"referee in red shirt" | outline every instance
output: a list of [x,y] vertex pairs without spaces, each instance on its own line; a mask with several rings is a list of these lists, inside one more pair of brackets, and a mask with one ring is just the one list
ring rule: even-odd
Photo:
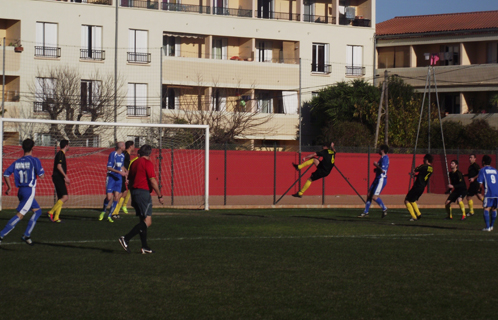
[[132,205],[141,222],[135,225],[129,233],[119,238],[119,241],[124,250],[130,253],[129,241],[139,233],[142,244],[141,254],[155,253],[147,246],[147,229],[151,226],[152,204],[151,192],[155,191],[158,196],[159,202],[163,204],[162,196],[158,186],[153,164],[150,160],[150,155],[153,148],[149,145],[143,145],[138,152],[139,158],[132,163],[128,173],[129,187],[131,191]]

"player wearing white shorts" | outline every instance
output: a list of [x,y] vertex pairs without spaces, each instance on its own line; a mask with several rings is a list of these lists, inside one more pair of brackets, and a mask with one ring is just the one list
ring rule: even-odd
[[381,157],[379,161],[374,163],[376,176],[370,188],[368,194],[364,212],[358,217],[368,217],[369,208],[373,199],[381,208],[382,210],[382,219],[387,215],[387,208],[384,204],[382,200],[378,197],[387,183],[387,172],[389,165],[389,158],[387,155],[389,149],[387,145],[381,145],[380,148],[379,153]]
[[24,156],[12,163],[4,172],[4,180],[7,186],[6,195],[10,194],[11,188],[11,184],[9,179],[10,175],[14,174],[15,184],[18,189],[18,194],[19,204],[17,208],[17,214],[11,218],[0,234],[0,245],[5,236],[13,230],[18,222],[22,219],[28,211],[32,210],[33,214],[29,222],[24,234],[21,239],[30,245],[34,245],[31,239],[31,233],[36,223],[42,212],[35,198],[35,193],[37,177],[43,178],[45,172],[38,158],[32,156],[32,150],[34,146],[34,141],[30,139],[23,140],[22,148],[24,152]]

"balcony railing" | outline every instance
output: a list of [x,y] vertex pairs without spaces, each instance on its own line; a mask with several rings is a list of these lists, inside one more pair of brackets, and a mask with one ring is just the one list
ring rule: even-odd
[[33,111],[36,112],[47,112],[50,108],[50,103],[45,101],[39,102],[34,101],[34,107]]
[[7,102],[17,102],[20,100],[19,91],[15,90],[11,90],[9,91],[5,91],[4,97],[4,101]]
[[105,60],[105,51],[103,50],[94,50],[84,49],[80,49],[80,59],[97,60]]
[[150,107],[136,106],[127,106],[127,116],[147,117],[150,116]]
[[311,71],[315,73],[319,73],[330,74],[332,71],[332,66],[329,64],[311,64]]
[[329,24],[335,24],[336,22],[336,18],[332,16],[321,16],[317,15],[303,14],[303,21],[306,22],[320,23]]
[[211,12],[210,7],[208,6],[191,5],[185,4],[169,3],[163,2],[161,8],[166,11],[170,11],[185,12],[210,14]]
[[131,7],[149,9],[158,9],[159,7],[159,2],[155,1],[139,0],[121,0],[121,6],[124,7]]
[[236,16],[241,17],[252,17],[252,10],[246,9],[237,9],[229,8],[217,7],[213,7],[213,14],[218,15]]
[[300,21],[300,15],[299,13],[279,12],[259,12],[258,14],[258,10],[255,10],[255,16],[259,18],[268,19],[282,20],[295,21]]
[[57,47],[36,46],[35,46],[35,56],[42,57],[58,58],[61,57],[61,48]]
[[[100,4],[103,5],[112,5],[112,0],[75,0],[70,2],[81,3]],[[61,1],[69,2],[69,0],[63,0]]]
[[128,52],[127,62],[142,63],[150,63],[151,61],[151,55],[152,54],[148,53]]
[[370,27],[371,20],[369,19],[357,19],[353,20],[353,26],[359,26],[366,27]]
[[365,67],[353,66],[346,66],[346,75],[349,76],[361,76],[365,75]]

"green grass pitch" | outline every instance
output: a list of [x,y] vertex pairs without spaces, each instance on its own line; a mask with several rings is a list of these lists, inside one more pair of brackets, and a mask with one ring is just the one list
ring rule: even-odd
[[[407,210],[391,210],[385,219],[380,218],[381,212],[373,209],[369,218],[356,218],[362,210],[329,209],[227,210],[162,212],[157,208],[149,233],[149,244],[157,253],[141,256],[139,236],[131,241],[131,255],[123,250],[117,240],[132,228],[138,219],[131,214],[113,223],[97,220],[99,211],[63,209],[62,215],[63,223],[51,223],[45,215],[40,218],[32,235],[35,245],[31,247],[19,240],[27,224],[26,218],[5,238],[0,248],[0,319],[318,319],[496,319],[498,315],[498,231],[483,232],[482,209],[473,217],[461,222],[457,212],[453,221],[444,220],[444,210],[423,209],[423,220],[409,223]],[[6,224],[14,212],[7,210],[0,213],[0,229]]]

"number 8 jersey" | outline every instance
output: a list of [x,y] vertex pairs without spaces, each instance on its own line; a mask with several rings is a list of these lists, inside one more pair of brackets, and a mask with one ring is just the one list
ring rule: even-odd
[[479,172],[477,180],[479,183],[484,185],[485,194],[483,195],[487,198],[498,198],[498,171],[494,168],[490,166],[484,166]]
[[45,172],[41,165],[40,159],[32,156],[24,156],[13,162],[5,171],[3,176],[8,177],[14,172],[15,183],[16,187],[29,187],[33,188],[36,187],[36,181],[38,176],[43,176]]

